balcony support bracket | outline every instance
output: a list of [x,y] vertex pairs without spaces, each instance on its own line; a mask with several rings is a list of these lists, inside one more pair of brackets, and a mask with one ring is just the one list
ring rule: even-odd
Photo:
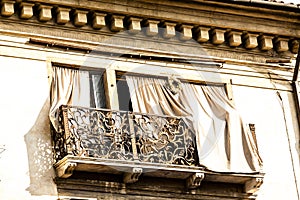
[[142,174],[143,170],[142,168],[136,168],[136,167],[132,169],[132,172],[128,172],[124,173],[123,179],[124,183],[132,183],[137,182],[140,175]]
[[203,180],[205,176],[204,173],[198,172],[196,173],[195,173],[188,178],[187,177],[186,184],[187,188],[190,189],[194,189],[200,186],[202,181]]
[[56,168],[57,173],[58,177],[65,178],[66,178],[70,177],[73,173],[73,172],[77,165],[77,163],[71,162],[66,162]]
[[244,188],[245,186],[245,192],[248,193],[254,193],[259,190],[260,187],[263,183],[263,179],[262,177],[258,177],[256,178],[255,178],[246,182]]

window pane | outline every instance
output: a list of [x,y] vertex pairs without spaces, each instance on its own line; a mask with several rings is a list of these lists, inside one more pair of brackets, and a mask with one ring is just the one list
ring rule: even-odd
[[121,110],[128,111],[132,111],[132,105],[131,103],[129,89],[126,81],[124,80],[118,80],[117,83],[118,98],[119,102],[119,109]]
[[101,108],[105,108],[106,107],[105,96],[103,80],[103,76],[100,74],[92,74],[91,77],[93,91],[92,92],[93,99],[91,100],[94,102],[91,102],[91,107]]

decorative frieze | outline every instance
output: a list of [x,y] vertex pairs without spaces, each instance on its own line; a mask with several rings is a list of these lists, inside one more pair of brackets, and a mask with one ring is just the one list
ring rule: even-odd
[[242,40],[241,38],[242,32],[235,31],[231,31],[227,33],[227,35],[229,46],[234,47],[240,46],[242,44]]
[[225,38],[224,33],[227,31],[220,29],[213,29],[211,32],[211,39],[213,44],[221,44],[225,42]]
[[257,34],[253,34],[247,33],[243,36],[244,44],[245,48],[249,49],[253,49],[257,47],[258,45],[257,39],[258,35]]
[[176,24],[177,23],[166,22],[164,22],[163,27],[164,28],[163,31],[163,37],[166,38],[171,38],[175,36],[176,34],[175,28]]
[[13,15],[14,13],[14,5],[15,1],[2,1],[1,4],[1,15],[4,16],[8,16],[6,17]]
[[33,15],[33,8],[34,4],[30,3],[28,3],[22,2],[20,5],[21,9],[20,14],[20,18],[24,19],[28,19],[32,17]]
[[179,39],[182,40],[187,41],[185,40],[190,40],[192,37],[192,30],[193,26],[189,25],[181,24],[183,25],[179,25],[178,27],[178,31],[182,34],[179,35]]
[[197,27],[195,30],[196,40],[199,42],[207,42],[209,39],[209,32],[210,28],[206,27]]
[[149,36],[154,36],[158,34],[158,25],[160,21],[156,20],[148,20],[148,19],[144,21],[144,25],[146,28],[146,35]]
[[[279,53],[289,51],[293,53],[298,53],[299,43],[298,38],[289,38],[281,36],[277,34],[276,35],[261,33],[250,33],[246,30],[240,30],[228,31],[230,27],[225,28],[219,27],[210,27],[197,24],[182,24],[182,22],[169,22],[164,19],[151,19],[133,16],[126,17],[117,13],[105,13],[99,10],[97,11],[81,10],[76,8],[60,7],[60,5],[45,5],[22,2],[16,2],[13,0],[1,0],[1,16],[9,17],[13,15],[18,14],[21,19],[29,19],[36,15],[32,20],[37,19],[41,22],[46,22],[54,18],[58,25],[64,25],[70,22],[75,26],[79,27],[84,26],[90,26],[94,29],[100,29],[107,26],[114,32],[123,30],[125,25],[129,32],[135,34],[142,31],[141,26],[145,27],[144,33],[148,36],[153,36],[158,35],[160,26],[162,28],[160,37],[167,38],[177,37],[177,39],[185,41],[193,38],[200,43],[209,42],[216,45],[224,44],[232,47],[236,47],[248,49],[253,49],[265,51],[273,49]],[[181,33],[180,34],[176,34],[176,30]],[[52,8],[56,8],[54,13]],[[91,15],[87,14],[91,11]]]
[[265,51],[268,50],[272,49],[273,47],[273,40],[272,42],[273,37],[271,36],[261,35],[258,40],[259,41],[259,45],[260,49]]
[[111,22],[110,27],[111,31],[120,31],[124,29],[124,24],[123,22],[124,16],[118,15],[112,15],[110,18],[110,24]]
[[51,13],[52,6],[40,5],[38,9],[39,10],[39,14],[38,17],[39,21],[48,21],[52,19],[52,11]]
[[100,29],[106,26],[106,24],[105,20],[106,14],[102,13],[94,13],[93,16],[92,27],[95,29]]
[[67,8],[59,7],[56,9],[57,13],[57,23],[60,24],[65,24],[70,21],[70,18],[69,13],[71,9]]
[[87,13],[88,13],[87,11],[77,10],[74,13],[74,25],[77,26],[85,26],[83,25],[87,24]]
[[142,19],[133,17],[129,17],[127,21],[128,25],[128,28],[129,32],[135,34],[141,31],[141,23]]

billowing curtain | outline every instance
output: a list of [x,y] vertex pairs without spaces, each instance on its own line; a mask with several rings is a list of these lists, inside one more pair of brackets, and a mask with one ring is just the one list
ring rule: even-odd
[[193,122],[195,130],[200,163],[213,171],[224,172],[235,172],[248,173],[260,171],[262,164],[254,137],[250,131],[249,127],[244,124],[234,105],[228,100],[224,87],[218,86],[207,86],[183,83],[180,95],[182,104],[193,114]]
[[141,77],[130,76],[126,76],[126,80],[129,88],[130,93],[130,97],[132,102],[133,111],[138,112],[153,114],[165,115],[176,116],[185,116],[190,114],[178,100],[178,95],[173,95],[171,91],[164,87],[166,81],[162,79],[157,79]]
[[127,76],[126,78],[129,88],[132,103],[133,111],[155,114],[164,114],[174,116],[184,116],[188,118],[187,123],[193,127],[195,131],[198,151],[200,164],[205,166],[210,170],[220,172],[228,172],[251,173],[259,171],[261,167],[262,163],[261,159],[258,153],[257,147],[252,135],[248,127],[244,125],[240,117],[233,104],[229,101],[225,92],[224,87],[216,86],[203,86],[186,83],[182,83],[182,90],[177,94],[173,94],[166,86],[166,81],[161,79],[145,78],[141,77]]
[[49,116],[52,124],[55,129],[58,130],[59,123],[58,122],[58,108],[62,105],[72,105],[90,107],[90,90],[89,73],[86,71],[82,71],[75,69],[66,68],[60,67],[52,67],[52,76],[50,92],[51,98],[51,104]]

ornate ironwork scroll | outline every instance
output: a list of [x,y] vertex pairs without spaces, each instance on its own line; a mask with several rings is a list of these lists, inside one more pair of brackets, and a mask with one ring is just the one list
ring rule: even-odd
[[68,154],[67,152],[66,137],[65,130],[62,126],[63,124],[63,120],[62,109],[60,109],[59,112],[59,119],[58,117],[59,123],[60,124],[58,130],[59,131],[55,131],[54,127],[51,127],[51,133],[53,141],[54,155],[54,160],[58,161],[60,160]]
[[[130,138],[129,127],[127,112],[112,111],[106,110],[99,110],[91,108],[87,108],[72,106],[62,106],[63,129],[62,133],[57,133],[59,136],[54,137],[55,143],[55,149],[62,148],[67,149],[64,151],[60,150],[59,153],[64,152],[76,156],[80,156],[95,157],[109,159],[122,159],[131,160],[132,158],[131,142]],[[61,145],[60,141],[64,141],[66,145]],[[59,159],[62,156],[56,156],[56,159]]]
[[187,127],[182,118],[171,117],[167,117],[151,115],[134,114],[134,127],[136,139],[137,149],[140,161],[147,162],[169,164],[192,165],[196,165],[197,162],[196,157],[195,138],[192,130]]
[[140,162],[147,162],[167,164],[190,165],[196,165],[197,161],[197,156],[195,140],[192,129],[188,127],[182,118],[164,116],[150,115],[119,111],[114,111],[103,109],[86,108],[74,106],[62,106],[60,112],[60,119],[61,127],[58,132],[53,133],[55,156],[56,161],[58,161],[67,155],[93,157],[106,159],[133,160]]

